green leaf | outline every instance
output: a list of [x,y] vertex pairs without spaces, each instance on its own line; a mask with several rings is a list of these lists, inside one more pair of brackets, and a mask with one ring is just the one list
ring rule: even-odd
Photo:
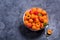
[[44,27],[45,26],[49,25],[47,23],[43,23]]
[[43,15],[39,13],[38,16],[42,16]]

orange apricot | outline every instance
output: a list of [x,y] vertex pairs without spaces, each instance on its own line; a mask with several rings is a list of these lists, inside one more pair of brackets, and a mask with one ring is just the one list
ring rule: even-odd
[[28,16],[25,17],[28,19],[30,19],[30,17]]
[[31,17],[31,15],[29,14],[25,16],[27,17],[25,18],[30,19]]
[[25,15],[24,20],[26,20],[27,19]]
[[48,29],[47,32],[47,34],[51,35],[53,31],[50,29]]
[[31,14],[35,13],[31,10],[28,12]]
[[40,23],[40,28],[43,29],[44,28],[43,23]]
[[39,17],[40,22],[44,23],[42,22],[44,22],[44,18],[43,17]]
[[37,12],[42,13],[42,9],[40,7],[39,9],[38,7]]
[[33,22],[33,19],[29,19],[29,22]]
[[36,30],[40,30],[40,28],[36,28]]
[[33,21],[32,25],[35,26],[36,25]]
[[33,24],[29,23],[27,24],[26,24],[28,28],[31,28],[33,26],[31,25]]
[[35,13],[36,9],[35,7],[31,9],[33,10],[31,11],[34,11]]
[[37,29],[36,26],[32,26],[32,30],[36,30]]
[[40,24],[40,22],[36,22],[36,24]]
[[33,9],[30,9],[29,13],[32,14],[36,11],[36,8],[31,8]]
[[37,17],[35,22],[39,22],[39,19]]
[[35,15],[35,18],[38,18],[38,15]]
[[39,28],[40,28],[40,24],[36,23],[36,27]]
[[46,15],[47,14],[45,10],[43,10],[42,13],[42,15]]
[[33,13],[31,16],[32,19],[36,17],[35,16]]
[[31,16],[29,12],[28,12],[24,14],[26,15],[24,16]]
[[26,16],[30,15],[28,11],[26,12],[25,13]]
[[46,14],[45,16],[43,16],[44,19],[48,19],[47,18]]
[[38,15],[38,12],[36,11],[32,14]]
[[25,21],[24,22],[25,25],[29,23],[28,22],[27,20]]
[[44,19],[44,23],[48,23],[48,20],[46,19]]

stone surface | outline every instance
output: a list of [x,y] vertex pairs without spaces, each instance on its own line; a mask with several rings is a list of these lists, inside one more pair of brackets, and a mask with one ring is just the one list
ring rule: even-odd
[[[0,0],[0,40],[48,40],[46,39],[51,40],[60,40],[60,30],[59,32],[60,28],[60,7],[59,9],[60,5],[60,0]],[[37,32],[33,32],[26,28],[23,24],[23,18],[22,20],[24,12],[28,9],[34,7],[40,7],[46,10],[48,14],[49,20],[49,24],[48,28],[53,29],[53,34],[50,36],[46,38],[45,34],[43,33],[46,31],[42,30]]]

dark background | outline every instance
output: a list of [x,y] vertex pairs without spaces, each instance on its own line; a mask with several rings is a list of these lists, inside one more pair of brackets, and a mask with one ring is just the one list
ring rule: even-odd
[[0,0],[0,40],[47,40],[45,35],[44,34],[44,30],[39,31],[37,32],[33,32],[29,30],[26,28],[25,27],[23,24],[22,18],[25,11],[30,8],[35,7],[40,7],[46,10],[48,14],[49,20],[49,28],[53,29],[53,34],[47,38],[50,40],[60,40],[60,0]]

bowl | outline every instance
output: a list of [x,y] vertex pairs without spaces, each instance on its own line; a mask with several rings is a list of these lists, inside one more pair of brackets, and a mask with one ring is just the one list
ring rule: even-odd
[[33,31],[38,31],[44,29],[48,24],[48,17],[47,13],[44,9],[36,7],[33,7],[33,8],[26,10],[23,16],[23,21],[24,25],[30,30]]

